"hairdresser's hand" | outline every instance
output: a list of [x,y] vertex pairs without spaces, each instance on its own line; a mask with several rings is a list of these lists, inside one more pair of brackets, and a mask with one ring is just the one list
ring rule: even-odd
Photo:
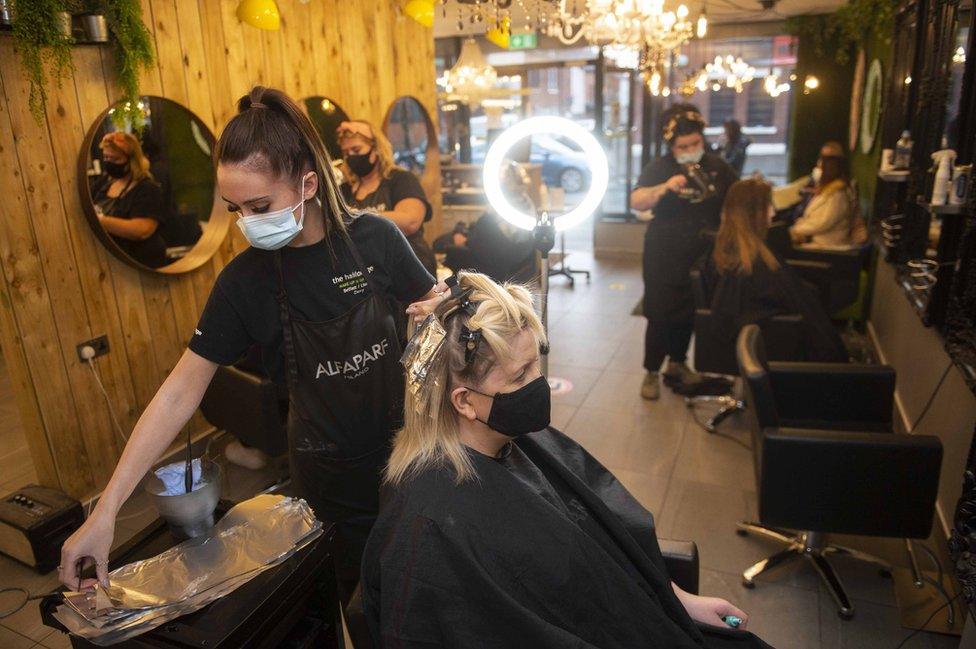
[[415,323],[420,323],[430,314],[446,299],[448,287],[445,282],[439,282],[424,296],[419,300],[409,305],[406,310],[407,317],[412,317]]
[[99,513],[98,507],[77,531],[66,540],[61,551],[61,559],[58,576],[61,582],[71,590],[84,590],[94,587],[96,580],[90,578],[81,580],[79,589],[79,576],[84,567],[95,564],[97,580],[104,586],[108,586],[108,557],[114,537],[114,516]]
[[737,628],[745,631],[748,624],[748,615],[727,601],[721,598],[697,596],[684,591],[672,583],[676,595],[692,619],[702,624],[726,628],[730,628],[722,618],[729,616],[735,616],[743,620]]
[[682,174],[676,174],[668,179],[665,183],[666,188],[673,193],[678,193],[687,186],[688,180],[686,176]]

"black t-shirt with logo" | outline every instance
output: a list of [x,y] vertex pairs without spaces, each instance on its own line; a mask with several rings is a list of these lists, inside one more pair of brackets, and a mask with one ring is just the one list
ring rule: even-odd
[[[285,382],[280,309],[276,299],[279,283],[273,252],[251,247],[241,253],[223,269],[216,281],[189,347],[195,353],[218,364],[227,365],[235,363],[255,344],[261,346],[263,363],[269,375],[281,385]],[[345,242],[337,235],[332,236],[332,246],[338,262],[334,264],[325,241],[306,247],[285,247],[281,249],[283,278],[293,318],[316,322],[326,321],[343,315],[363,299],[368,288]],[[398,302],[409,303],[425,295],[435,282],[419,261],[404,237],[391,220],[367,214],[354,219],[348,227],[349,234],[374,280],[392,310],[400,309]]]
[[125,253],[140,263],[151,268],[158,268],[169,263],[166,250],[167,243],[163,237],[161,230],[167,222],[167,218],[163,195],[160,185],[151,178],[143,178],[129,185],[119,197],[109,197],[107,193],[114,179],[105,177],[92,188],[93,201],[101,207],[105,215],[123,219],[148,218],[158,222],[157,229],[147,239],[134,240],[112,235],[113,239]]
[[[355,193],[349,183],[343,183],[341,189],[344,198],[349,205],[357,208],[372,209],[380,212],[393,210],[400,201],[410,198],[416,198],[424,204],[425,210],[424,223],[432,219],[432,208],[417,177],[413,173],[396,167],[390,173],[389,177],[383,179],[377,189],[360,199],[356,198]],[[422,224],[419,229],[407,238],[417,257],[429,272],[436,273],[436,260],[430,247],[424,238],[424,229]]]

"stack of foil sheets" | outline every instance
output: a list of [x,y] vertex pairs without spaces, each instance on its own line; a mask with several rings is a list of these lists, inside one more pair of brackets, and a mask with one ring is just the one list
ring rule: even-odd
[[55,616],[69,631],[98,645],[110,645],[143,633],[177,617],[196,611],[239,587],[260,573],[281,563],[322,534],[322,526],[304,500],[272,495],[261,495],[234,506],[205,536],[188,540],[154,557],[118,568],[109,574],[110,587],[99,586],[92,592],[64,592],[65,603],[57,608]]

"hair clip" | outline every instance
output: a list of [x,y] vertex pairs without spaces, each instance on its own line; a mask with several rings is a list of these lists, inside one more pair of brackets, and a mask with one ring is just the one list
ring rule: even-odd
[[470,317],[474,315],[477,309],[477,303],[470,300],[470,296],[473,291],[471,287],[459,290],[457,296],[454,296],[452,287],[452,294],[449,299],[457,298],[457,304],[451,306],[445,311],[441,317],[443,322],[446,324],[448,320],[460,312],[464,312]]
[[444,281],[449,290],[450,295],[450,299],[456,299],[460,297],[465,290],[460,287],[458,275],[454,274],[449,277]]
[[251,101],[249,108],[267,108],[269,107],[265,104],[259,101]]
[[459,298],[458,309],[466,312],[469,317],[473,317],[477,309],[477,303],[470,301],[470,295],[472,291],[468,289],[461,294]]
[[466,325],[462,325],[459,337],[459,342],[464,343],[465,347],[465,366],[471,363],[482,339],[482,332],[478,330],[471,331]]

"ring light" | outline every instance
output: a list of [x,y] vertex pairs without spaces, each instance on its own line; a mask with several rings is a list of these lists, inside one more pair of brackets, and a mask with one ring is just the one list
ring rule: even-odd
[[569,139],[578,145],[590,162],[591,174],[590,186],[582,201],[572,210],[554,219],[554,226],[557,231],[567,230],[579,224],[597,210],[606,192],[609,174],[607,156],[597,139],[588,131],[578,124],[566,118],[551,116],[540,116],[527,119],[517,123],[500,134],[490,147],[486,155],[483,170],[484,190],[489,203],[496,213],[512,225],[527,230],[533,230],[537,224],[537,216],[521,211],[508,200],[501,186],[501,168],[506,155],[517,142],[534,134],[553,133]]

